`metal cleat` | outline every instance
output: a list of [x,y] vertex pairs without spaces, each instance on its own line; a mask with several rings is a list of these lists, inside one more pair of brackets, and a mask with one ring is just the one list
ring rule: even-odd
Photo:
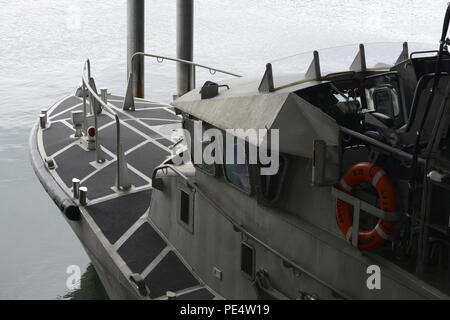
[[142,296],[148,296],[150,292],[149,288],[147,286],[144,281],[144,279],[140,274],[134,273],[132,274],[131,274],[129,278],[131,282],[135,285],[139,292]]
[[79,201],[80,205],[85,206],[87,203],[87,196],[88,188],[84,186],[79,188]]
[[80,189],[79,191],[80,185],[80,180],[76,178],[74,178],[72,179],[73,195],[75,199],[79,198],[80,194]]
[[55,169],[56,167],[54,160],[52,158],[48,158],[44,160],[46,161],[45,162],[48,168],[51,170]]

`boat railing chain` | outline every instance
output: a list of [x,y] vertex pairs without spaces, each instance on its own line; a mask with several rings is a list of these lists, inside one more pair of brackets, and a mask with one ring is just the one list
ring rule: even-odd
[[202,191],[198,186],[198,185],[192,182],[181,172],[171,164],[163,164],[154,169],[152,176],[152,181],[156,181],[156,175],[158,171],[162,170],[162,171],[166,170],[166,176],[169,169],[184,180],[190,188],[193,188],[201,196],[227,220],[231,223],[236,230],[257,243],[280,258],[283,262],[305,274],[333,292],[345,299],[350,299],[349,296],[338,289],[331,286],[313,274],[301,267],[294,261],[270,246],[253,234],[246,230],[244,226],[240,224],[221,208]]
[[197,67],[209,70],[210,74],[215,75],[217,72],[235,77],[242,77],[242,76],[231,72],[208,66],[200,64],[190,61],[176,58],[148,53],[140,52],[135,52],[128,63],[128,68],[129,72],[128,77],[128,84],[124,101],[123,110],[134,110],[133,80],[132,69],[136,57],[140,56],[156,58],[157,62],[160,63],[164,62],[165,60],[172,61],[184,64],[191,65],[193,70],[192,75],[193,79],[192,80],[195,85],[196,71]]
[[[127,165],[121,141],[120,124],[120,120],[118,114],[113,110],[113,106],[109,102],[105,102],[90,85],[91,73],[91,67],[90,60],[87,58],[82,68],[82,84],[84,123],[84,132],[87,136],[87,113],[86,94],[89,93],[90,103],[90,110],[94,117],[95,139],[96,162],[101,163],[105,161],[105,156],[101,146],[98,124],[98,116],[96,108],[97,103],[107,112],[113,116],[115,120],[116,126],[116,186],[117,190],[128,190],[131,186]],[[87,72],[87,78],[86,75],[86,70]]]

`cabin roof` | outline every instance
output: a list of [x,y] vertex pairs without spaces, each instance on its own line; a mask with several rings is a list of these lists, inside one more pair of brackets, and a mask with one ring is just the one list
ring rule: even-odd
[[[239,129],[260,128],[269,128],[275,119],[285,102],[290,93],[322,83],[323,82],[312,80],[284,87],[270,93],[259,93],[258,88],[262,77],[241,77],[218,82],[220,85],[225,84],[229,86],[229,90],[223,87],[219,88],[219,95],[210,99],[201,100],[200,88],[197,88],[187,93],[172,103],[176,108],[212,125],[222,129],[241,128]],[[303,75],[291,76],[283,78],[283,83],[292,83],[304,80]]]
[[[219,95],[210,99],[201,99],[199,87],[174,101],[173,105],[181,111],[223,130],[230,129],[280,129],[280,151],[303,156],[311,157],[312,140],[317,139],[324,140],[330,145],[337,145],[338,128],[335,120],[294,93],[296,91],[322,82],[314,81],[298,84],[268,93],[260,93],[258,89],[261,78],[241,78],[219,82],[230,86],[229,90],[223,87],[219,88]],[[244,136],[239,138],[248,139]]]

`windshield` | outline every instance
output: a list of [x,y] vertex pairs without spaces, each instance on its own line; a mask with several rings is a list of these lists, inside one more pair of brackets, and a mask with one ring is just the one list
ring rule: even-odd
[[[275,88],[283,86],[300,81],[315,80],[315,72],[306,74],[313,60],[314,55],[312,51],[294,55],[271,61]],[[356,44],[317,50],[319,56],[321,75],[324,76],[334,73],[346,72],[351,70],[358,71],[360,70],[358,62],[351,67],[360,50],[360,45]],[[364,44],[365,58],[367,69],[372,69],[379,70],[388,69],[396,63],[402,52],[405,43],[397,42],[393,43],[374,43]],[[414,52],[430,50],[434,50],[438,47],[432,44],[416,43],[407,43],[408,55]]]

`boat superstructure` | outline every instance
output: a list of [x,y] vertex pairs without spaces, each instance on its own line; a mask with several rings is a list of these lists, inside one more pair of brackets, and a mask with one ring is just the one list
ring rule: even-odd
[[[317,51],[267,63],[263,77],[244,77],[184,60],[139,53],[135,55],[168,60],[235,76],[225,81],[207,83],[166,104],[135,98],[132,75],[124,98],[103,90],[97,91],[88,60],[84,65],[81,86],[75,95],[66,98],[42,113],[30,139],[33,166],[44,187],[63,212],[91,258],[111,298],[162,299],[448,299],[450,272],[449,195],[450,57],[445,44],[446,30],[439,50],[412,43],[364,44]],[[263,150],[270,160],[277,160],[276,170],[266,173],[272,162],[265,162]],[[195,154],[210,154],[214,161],[198,161]],[[236,158],[237,150],[242,151],[243,159]],[[252,130],[263,134],[256,139]]]

